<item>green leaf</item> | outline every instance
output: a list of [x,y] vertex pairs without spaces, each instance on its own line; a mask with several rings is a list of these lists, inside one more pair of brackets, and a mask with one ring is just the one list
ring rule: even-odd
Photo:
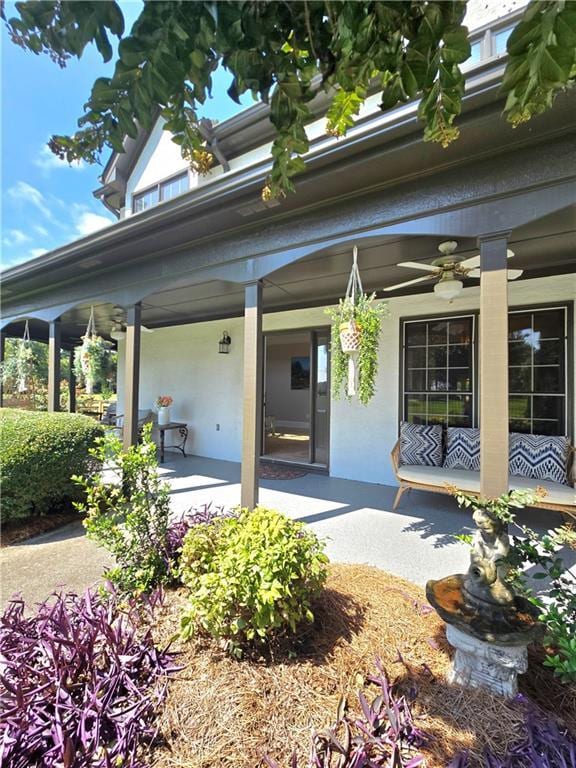
[[443,44],[441,48],[441,56],[443,61],[447,63],[461,63],[467,60],[471,54],[471,48],[468,36],[468,29],[464,26],[447,29],[443,35]]
[[129,37],[121,40],[118,50],[120,58],[124,64],[130,68],[138,66],[148,58],[149,50],[145,44],[140,40],[134,37]]

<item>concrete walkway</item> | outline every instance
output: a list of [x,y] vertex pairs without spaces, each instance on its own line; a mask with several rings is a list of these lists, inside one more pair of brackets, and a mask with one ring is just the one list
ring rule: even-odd
[[[329,557],[335,561],[372,564],[422,585],[429,579],[467,570],[468,562],[467,546],[455,540],[454,534],[471,531],[471,515],[460,510],[452,499],[443,495],[413,491],[404,495],[398,511],[391,512],[396,489],[391,487],[350,481],[310,473],[291,480],[261,480],[260,504],[279,510],[310,525],[326,541]],[[85,538],[81,523],[73,524],[0,551],[2,602],[6,601],[14,592],[21,592],[27,601],[37,601],[46,597],[56,588],[63,586],[70,590],[81,590],[95,582],[110,563],[108,555]],[[170,461],[163,465],[160,472],[171,485],[174,513],[178,515],[191,508],[210,503],[231,508],[240,501],[240,464],[196,457],[185,458],[169,453]],[[524,510],[521,518],[540,533],[561,522],[561,516],[542,510]],[[576,553],[568,552],[564,558],[573,566]]]

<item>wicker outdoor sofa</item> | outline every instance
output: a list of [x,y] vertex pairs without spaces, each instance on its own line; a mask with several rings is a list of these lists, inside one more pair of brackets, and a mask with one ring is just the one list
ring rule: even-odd
[[[450,494],[449,486],[454,486],[473,495],[480,495],[480,473],[476,471],[457,469],[449,469],[442,466],[404,465],[400,464],[400,438],[391,450],[391,460],[399,486],[392,510],[396,509],[405,491],[412,489],[446,494]],[[533,489],[537,486],[544,488],[547,495],[534,506],[559,512],[576,521],[576,449],[571,444],[567,471],[568,485],[548,480],[536,480],[510,475],[509,480],[510,489]]]

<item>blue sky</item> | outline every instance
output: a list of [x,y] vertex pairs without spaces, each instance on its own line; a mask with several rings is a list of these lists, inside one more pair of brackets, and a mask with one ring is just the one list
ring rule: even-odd
[[[98,179],[103,167],[83,164],[73,167],[57,159],[45,146],[52,134],[73,133],[95,78],[111,74],[113,61],[105,65],[94,48],[87,49],[80,60],[71,60],[65,69],[61,69],[46,56],[38,56],[14,46],[3,27],[0,33],[2,84],[2,172],[1,267],[6,268],[25,261],[91,233],[116,220],[91,193],[100,185]],[[223,72],[215,80],[213,99],[202,109],[205,115],[222,120],[241,109],[226,96],[227,78]],[[141,2],[122,2],[128,29],[139,13]],[[7,3],[7,17],[15,15],[13,3]]]

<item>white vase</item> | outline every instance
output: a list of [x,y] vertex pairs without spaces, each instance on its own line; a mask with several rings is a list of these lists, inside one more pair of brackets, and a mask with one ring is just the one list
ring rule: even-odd
[[170,406],[164,407],[158,407],[158,426],[167,426],[170,422]]

